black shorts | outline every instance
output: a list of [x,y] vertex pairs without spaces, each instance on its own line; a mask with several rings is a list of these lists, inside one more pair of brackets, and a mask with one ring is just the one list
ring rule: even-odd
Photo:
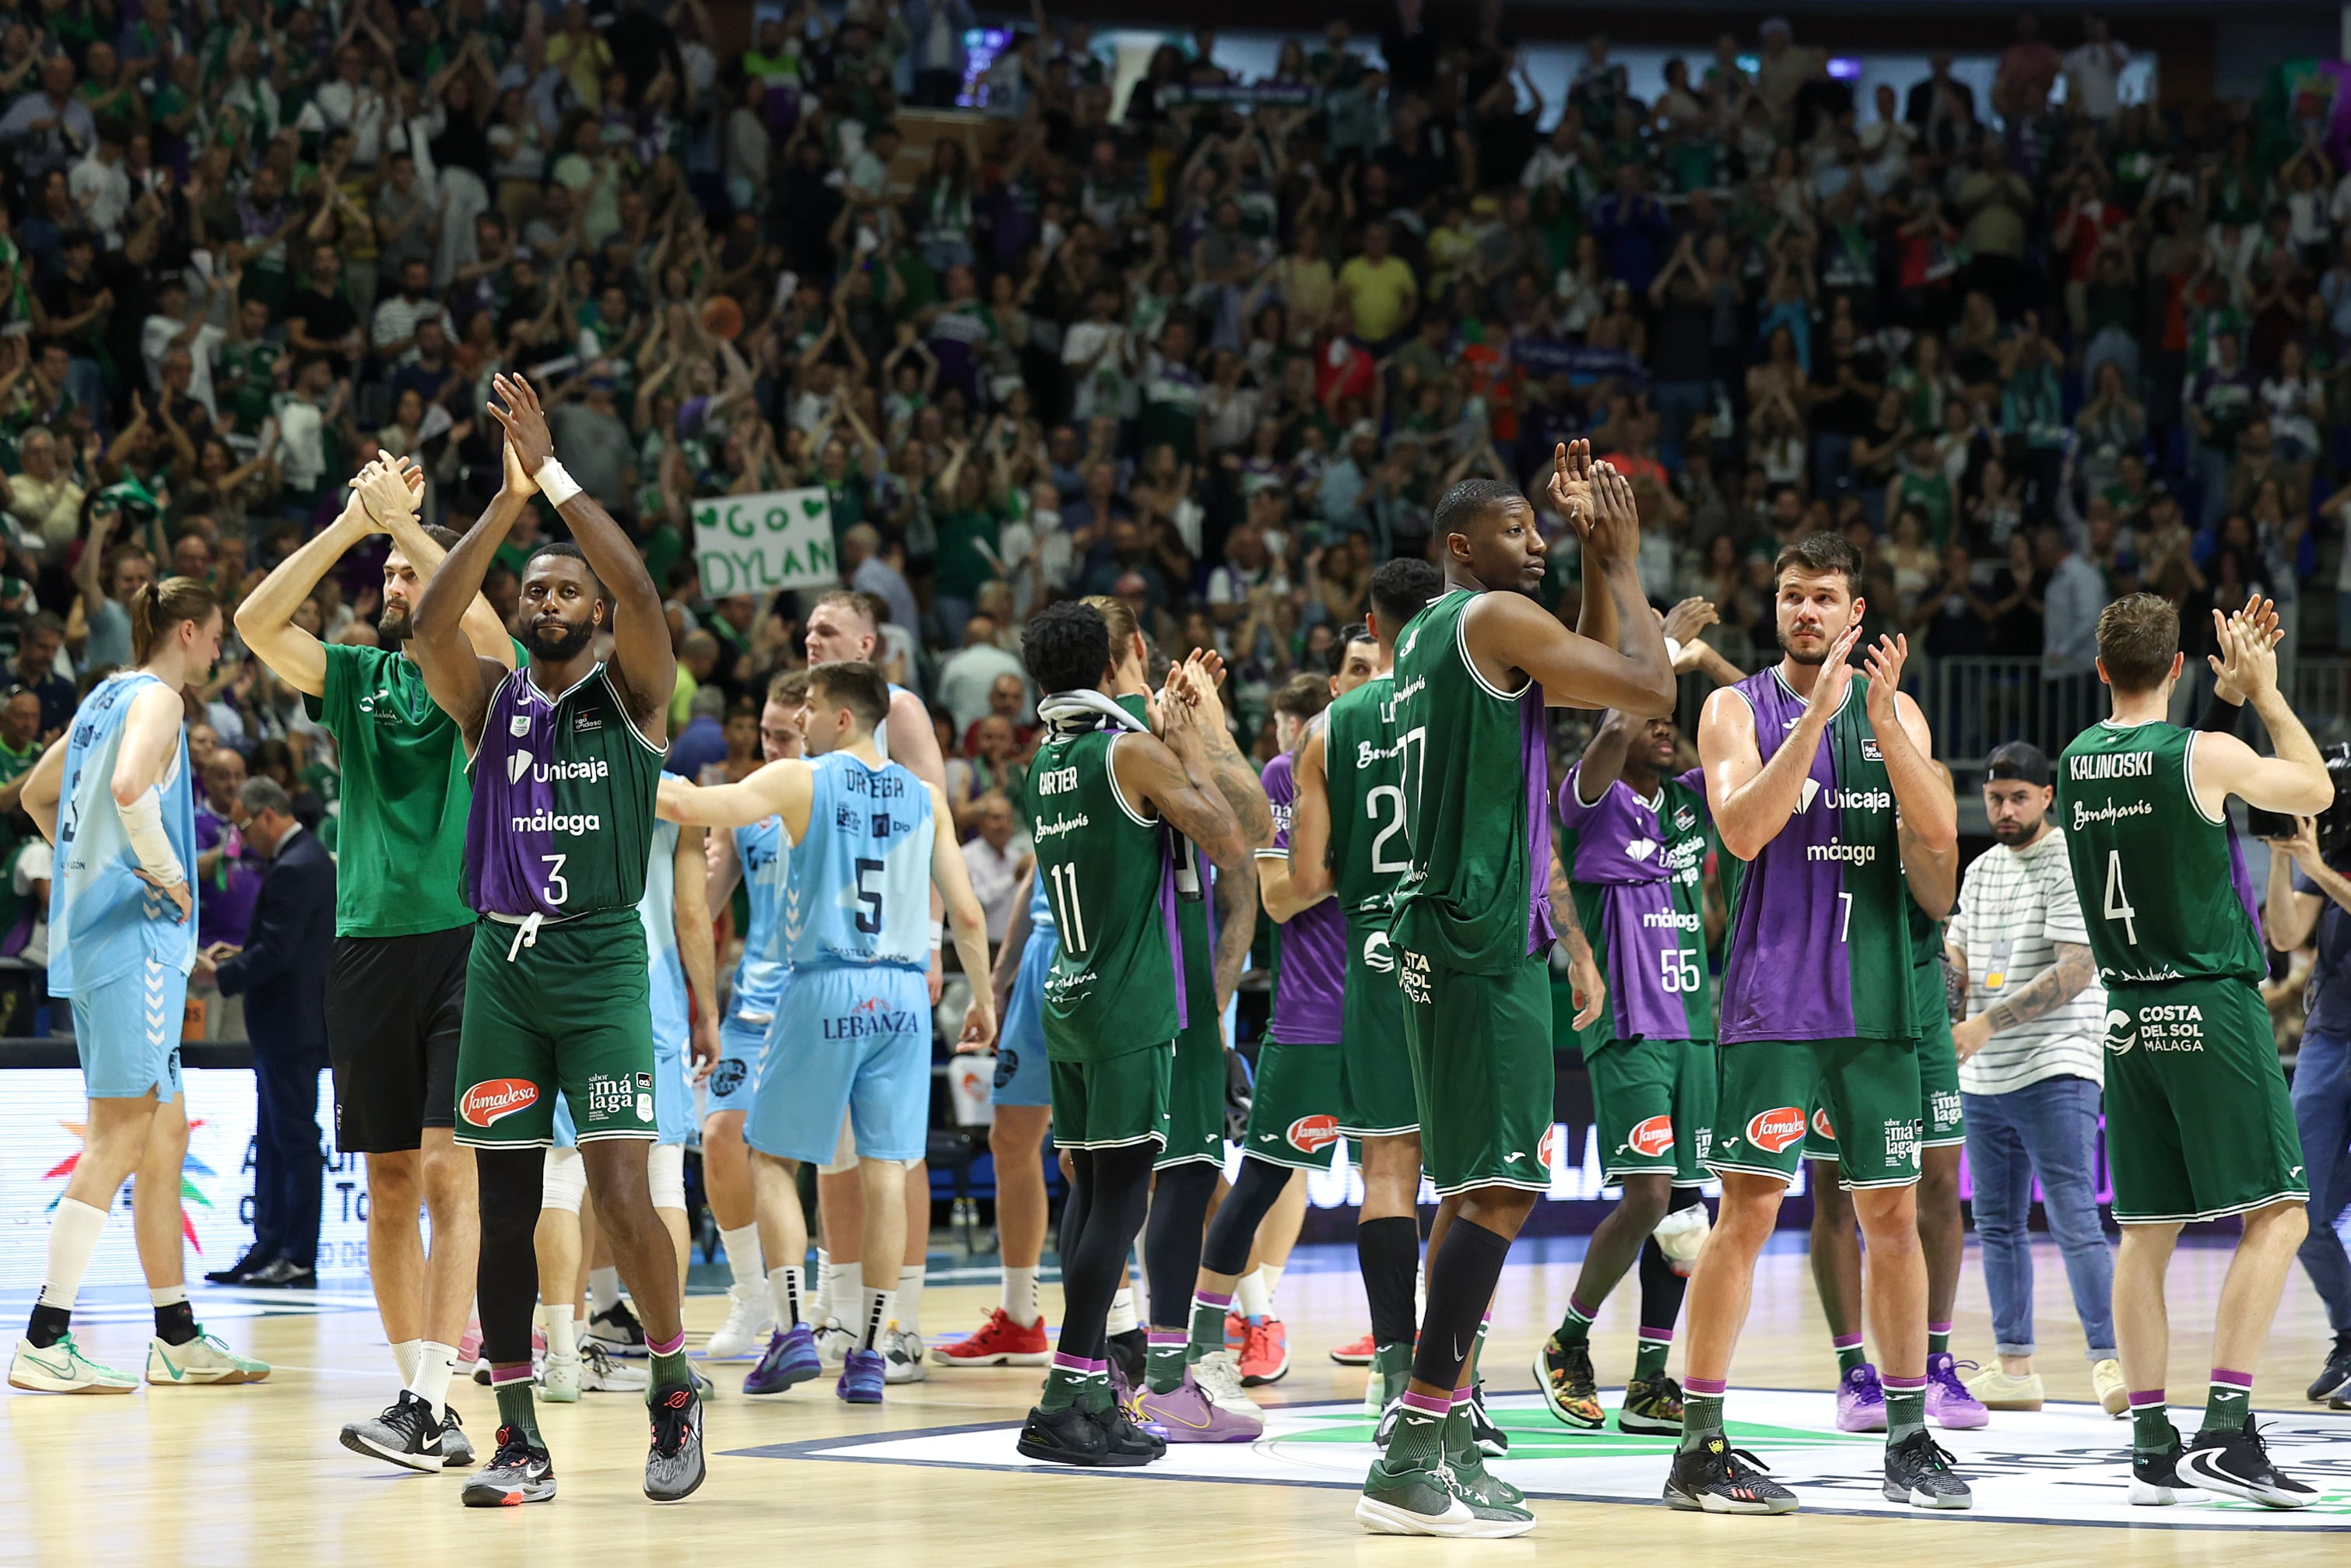
[[391,1153],[417,1149],[423,1128],[452,1128],[455,1122],[456,1076],[467,963],[474,938],[471,925],[439,932],[383,937],[337,936],[333,946],[326,999],[327,1026],[335,1092],[336,1146],[344,1152]]

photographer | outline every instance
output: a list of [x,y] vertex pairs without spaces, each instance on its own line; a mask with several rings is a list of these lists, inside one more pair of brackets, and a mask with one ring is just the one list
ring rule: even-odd
[[2294,837],[2267,839],[2271,851],[2264,923],[2271,946],[2290,953],[2315,936],[2315,959],[2306,994],[2306,1019],[2291,1094],[2306,1163],[2313,1222],[2300,1249],[2301,1261],[2325,1303],[2335,1340],[2323,1370],[2307,1393],[2314,1402],[2341,1396],[2351,1382],[2351,1262],[2334,1226],[2351,1197],[2351,843],[2323,853],[2315,818],[2298,817]]

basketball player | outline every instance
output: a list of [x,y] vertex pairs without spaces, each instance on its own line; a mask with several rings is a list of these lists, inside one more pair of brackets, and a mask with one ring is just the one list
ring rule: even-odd
[[[459,1143],[475,1150],[482,1216],[478,1294],[485,1348],[502,1418],[496,1456],[464,1489],[468,1506],[551,1500],[556,1478],[532,1408],[530,1319],[538,1284],[530,1233],[539,1208],[557,1091],[569,1102],[600,1221],[643,1322],[650,1361],[653,1437],[643,1486],[654,1501],[688,1497],[705,1478],[700,1404],[684,1356],[676,1257],[650,1197],[648,1154],[656,1135],[647,949],[639,915],[654,835],[653,808],[675,668],[660,596],[628,536],[558,463],[536,392],[518,377],[496,376],[489,413],[505,429],[505,486],[420,595],[412,647],[433,696],[464,734],[475,782],[465,847],[468,899],[480,914],[469,958],[458,1071]],[[553,504],[577,542],[541,545],[527,561],[519,591],[529,664],[511,672],[471,648],[460,624],[495,555],[534,486]],[[596,639],[610,630],[611,660],[596,659]]]
[[1050,1121],[1050,1084],[1042,1021],[1043,986],[1059,947],[1050,903],[1032,864],[1020,882],[989,981],[1001,1020],[992,1083],[989,1145],[996,1179],[996,1217],[1000,1268],[1000,1300],[974,1333],[932,1350],[932,1362],[942,1366],[1044,1365],[1050,1357],[1036,1285],[1050,1209],[1040,1152]]
[[66,735],[48,746],[24,785],[21,804],[57,851],[49,903],[49,994],[68,998],[89,1104],[83,1147],[51,1218],[44,1283],[11,1362],[8,1383],[20,1389],[73,1394],[129,1394],[138,1379],[87,1358],[70,1333],[70,1311],[117,1191],[134,1174],[133,1230],[155,1317],[144,1374],[150,1385],[236,1384],[266,1380],[269,1365],[235,1354],[194,1319],[183,1282],[180,1189],[188,1134],[178,1046],[187,977],[195,956],[193,800],[183,727],[183,688],[203,685],[216,658],[223,617],[209,587],[175,576],[141,588],[131,601],[134,668],[105,678],[82,701]]
[[[840,1365],[858,1338],[845,1324],[853,1323],[862,1295],[861,1237],[863,1228],[863,1186],[855,1169],[853,1138],[844,1124],[836,1158],[820,1163],[817,1181],[824,1244],[819,1252],[819,1301],[812,1311],[826,1365]],[[893,1330],[884,1353],[889,1383],[920,1381],[925,1362],[917,1327],[930,1226],[930,1188],[926,1163],[918,1157],[907,1167],[904,1192],[905,1254],[898,1273],[897,1309],[902,1328]],[[821,595],[810,612],[805,641],[810,664],[839,661],[884,663],[879,599],[841,589]],[[888,721],[875,735],[877,756],[904,764],[925,783],[946,788],[945,766],[928,709],[916,693],[893,684]],[[927,982],[930,1003],[935,1007],[942,993],[943,904],[935,895],[930,902],[931,957]],[[836,1298],[850,1307],[845,1316],[830,1311]]]
[[1531,505],[1510,486],[1468,479],[1448,490],[1436,513],[1448,588],[1400,632],[1394,674],[1408,866],[1398,882],[1393,931],[1426,1170],[1442,1201],[1431,1241],[1426,1304],[1409,1381],[1386,1451],[1373,1464],[1354,1512],[1374,1532],[1492,1537],[1521,1534],[1535,1523],[1514,1488],[1485,1474],[1470,1423],[1468,1362],[1512,1239],[1549,1179],[1542,1151],[1552,1128],[1548,768],[1543,747],[1546,703],[1618,706],[1643,715],[1670,712],[1677,691],[1657,620],[1645,602],[1635,564],[1640,531],[1631,485],[1578,444],[1557,448],[1550,497],[1582,536],[1585,587],[1577,631],[1572,632],[1531,598],[1546,574],[1546,550]]
[[1072,1190],[1061,1228],[1065,1319],[1047,1384],[1017,1443],[1025,1457],[1083,1467],[1146,1464],[1165,1448],[1128,1421],[1113,1398],[1103,1330],[1112,1295],[1142,1219],[1155,1160],[1167,1145],[1173,1067],[1186,1002],[1171,946],[1174,864],[1167,829],[1199,846],[1221,871],[1238,873],[1271,833],[1270,812],[1255,773],[1228,731],[1214,680],[1193,664],[1172,669],[1160,713],[1164,739],[1118,697],[1124,660],[1102,612],[1089,603],[1061,603],[1039,612],[1024,629],[1023,661],[1047,699],[1039,709],[1048,729],[1029,772],[1027,810],[1061,943],[1043,1003],[1057,1143],[1071,1155]]
[[[2182,665],[2177,610],[2162,597],[2136,593],[2105,607],[2097,624],[2099,675],[2112,691],[2112,717],[2079,736],[2061,756],[2055,801],[2100,979],[2107,988],[2105,1107],[2115,1216],[2123,1228],[2114,1289],[2116,1335],[2134,1421],[2132,1503],[2168,1505],[2190,1487],[2275,1508],[2309,1507],[2320,1494],[2273,1467],[2249,1410],[2253,1371],[2306,1223],[2303,1153],[2260,987],[2267,973],[2253,890],[2225,809],[2231,793],[2264,811],[2308,814],[2326,810],[2335,795],[2318,747],[2277,687],[2273,614],[2258,598],[2234,617],[2214,612],[2219,691],[2250,705],[2266,727],[2276,755],[2264,758],[2231,733],[2184,730],[2165,718]],[[2214,1314],[2211,1374],[2202,1426],[2183,1446],[2166,1412],[2163,1385],[2170,1348],[2163,1277],[2182,1224],[2236,1215],[2243,1223]]]
[[[1395,886],[1409,863],[1402,836],[1404,776],[1392,675],[1396,634],[1443,589],[1442,574],[1426,561],[1401,559],[1382,564],[1371,576],[1367,625],[1378,649],[1373,672],[1360,685],[1332,700],[1321,734],[1309,735],[1295,762],[1286,877],[1292,902],[1332,894],[1346,922],[1340,1062],[1340,1131],[1357,1149],[1364,1188],[1357,1231],[1359,1266],[1372,1320],[1373,1371],[1367,1380],[1365,1412],[1377,1415],[1401,1397],[1411,1371],[1420,1255],[1417,1197],[1421,1171],[1419,1121],[1389,928]],[[1332,754],[1344,759],[1336,771],[1326,767]]]
[[1687,1281],[1658,1234],[1667,1222],[1684,1270],[1705,1235],[1706,1213],[1698,1191],[1714,1121],[1716,1055],[1708,956],[1724,923],[1718,883],[1704,870],[1716,847],[1701,772],[1672,773],[1680,737],[1671,717],[1639,719],[1611,709],[1558,789],[1559,852],[1576,915],[1604,976],[1606,1008],[1579,1037],[1591,1083],[1605,1184],[1622,1186],[1623,1199],[1593,1232],[1562,1323],[1537,1353],[1534,1372],[1551,1414],[1569,1427],[1593,1430],[1605,1424],[1589,1349],[1589,1327],[1607,1296],[1637,1260],[1641,1299],[1636,1357],[1616,1420],[1621,1431],[1679,1435],[1682,1425],[1682,1392],[1665,1369]]
[[[895,1326],[895,1264],[905,1249],[904,1172],[926,1146],[932,1021],[922,973],[929,954],[924,933],[929,891],[941,894],[966,973],[987,971],[986,924],[952,831],[944,791],[881,757],[873,742],[891,700],[881,671],[868,663],[830,663],[810,669],[801,728],[813,761],[772,761],[740,783],[699,789],[678,780],[663,784],[661,812],[669,820],[705,827],[744,827],[774,814],[790,851],[789,883],[801,896],[786,906],[784,945],[791,967],[746,1129],[763,1209],[772,1194],[798,1207],[790,1187],[791,1166],[830,1159],[845,1116],[852,1126],[864,1194],[862,1301],[857,1304],[858,1344],[847,1354],[836,1393],[845,1403],[879,1404],[883,1396],[883,1336]],[[975,987],[961,1038],[982,1044],[995,1037],[992,996]],[[796,1258],[787,1238],[770,1229],[777,1257]],[[799,1328],[798,1302],[788,1301],[778,1317]]]
[[[694,1125],[694,1087],[708,1074],[718,1058],[713,926],[705,898],[705,869],[702,831],[657,821],[639,915],[649,951],[648,979],[655,1065],[653,1086],[658,1137],[647,1161],[652,1204],[670,1237],[681,1284],[688,1266],[689,1230],[683,1159]],[[555,1109],[555,1146],[548,1155],[541,1215],[535,1236],[548,1353],[540,1384],[549,1402],[576,1402],[582,1391],[642,1391],[647,1385],[643,1367],[619,1365],[591,1339],[583,1346],[576,1309],[590,1229],[581,1223],[588,1183],[568,1100]]]
[[1972,1497],[1925,1427],[1927,1278],[1917,1234],[1919,1075],[1911,991],[1912,955],[1896,816],[1924,849],[1940,854],[1956,843],[1956,805],[1932,762],[1931,733],[1916,703],[1897,691],[1907,643],[1881,638],[1858,677],[1847,658],[1861,635],[1860,559],[1842,536],[1815,532],[1783,547],[1775,567],[1781,663],[1707,699],[1698,738],[1709,803],[1723,848],[1737,859],[1718,1026],[1719,1096],[1708,1166],[1724,1181],[1719,1219],[1691,1277],[1684,1434],[1664,1492],[1669,1506],[1730,1513],[1788,1512],[1797,1500],[1725,1440],[1722,1393],[1759,1256],[1797,1164],[1815,1092],[1840,1135],[1841,1167],[1870,1254],[1865,1302],[1884,1358],[1887,1428],[1883,1495],[1921,1508],[1968,1508]]
[[[725,1360],[760,1351],[791,1326],[781,1319],[764,1258],[743,1128],[789,966],[783,943],[782,915],[789,845],[781,838],[779,819],[771,815],[747,826],[708,835],[706,894],[710,910],[725,910],[738,884],[746,890],[748,916],[720,1036],[719,1062],[707,1080],[708,1098],[702,1126],[704,1188],[733,1274],[727,1316],[705,1346],[707,1359]],[[806,691],[806,672],[787,672],[772,678],[759,720],[763,760],[769,763],[803,755],[799,715]],[[801,1252],[777,1263],[800,1267],[806,1251],[803,1234]]]
[[[417,522],[412,488],[423,481],[413,465],[396,487],[379,464],[361,473],[343,514],[275,568],[236,609],[237,632],[255,655],[305,697],[306,711],[333,736],[341,775],[335,944],[327,992],[327,1027],[335,1092],[336,1146],[364,1155],[369,1193],[368,1261],[375,1299],[402,1387],[382,1413],[342,1428],[344,1448],[416,1470],[469,1468],[475,1456],[445,1399],[475,1287],[478,1218],[474,1158],[455,1145],[456,1060],[474,915],[464,900],[463,842],[470,791],[456,727],[431,697],[410,648],[414,604],[458,536]],[[375,646],[323,643],[294,617],[346,552],[377,532],[388,535]],[[477,655],[512,667],[516,645],[486,600],[475,597],[461,620],[465,639]],[[429,1256],[417,1223],[420,1207],[431,1216]]]
[[[1959,1063],[1944,978],[1942,922],[1957,901],[1957,850],[1928,850],[1904,822],[1898,835],[1907,894],[1902,905],[1911,941],[1910,983],[1921,1090],[1920,1176],[1916,1206],[1927,1281],[1928,1344],[1926,1408],[1929,1419],[1949,1429],[1979,1429],[1990,1421],[1985,1406],[1960,1380],[1949,1344],[1964,1248],[1964,1222],[1959,1207],[1959,1170],[1966,1133],[1958,1086]],[[1850,1195],[1843,1180],[1829,1111],[1817,1103],[1811,1105],[1803,1147],[1814,1208],[1809,1245],[1812,1270],[1839,1364],[1835,1420],[1840,1430],[1854,1432],[1885,1431],[1887,1409],[1876,1368],[1865,1359],[1863,1331],[1863,1262]],[[1949,768],[1928,758],[1945,789],[1952,788]]]

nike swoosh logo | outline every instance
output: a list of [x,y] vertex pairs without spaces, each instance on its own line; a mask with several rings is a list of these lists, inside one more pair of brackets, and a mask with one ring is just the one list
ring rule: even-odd
[[1458,1335],[1451,1338],[1451,1354],[1454,1359],[1458,1361],[1466,1360],[1467,1353],[1458,1345]]
[[1184,1427],[1192,1430],[1206,1430],[1211,1423],[1207,1420],[1194,1422],[1186,1420],[1171,1412],[1164,1412],[1154,1409],[1144,1409],[1144,1413],[1148,1420]]

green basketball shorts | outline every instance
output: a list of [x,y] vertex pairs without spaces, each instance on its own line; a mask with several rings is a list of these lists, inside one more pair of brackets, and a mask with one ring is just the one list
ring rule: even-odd
[[1454,971],[1438,959],[1399,946],[1395,949],[1404,998],[1405,1033],[1420,1113],[1422,1164],[1439,1197],[1489,1186],[1547,1191],[1554,1087],[1552,994],[1546,955],[1534,953],[1499,975]]
[[1224,1131],[1228,1071],[1220,1020],[1213,1015],[1204,1019],[1196,1017],[1175,1041],[1166,1103],[1168,1113],[1164,1150],[1155,1163],[1155,1169],[1186,1163],[1211,1163],[1221,1166],[1225,1152]]
[[1387,932],[1379,926],[1358,927],[1351,923],[1343,988],[1340,1067],[1341,1129],[1350,1140],[1414,1134],[1420,1126],[1410,1051],[1405,1044],[1403,997],[1397,983],[1395,956]]
[[1719,1045],[1719,1091],[1708,1168],[1716,1173],[1737,1172],[1791,1179],[1806,1153],[1807,1129],[1815,1124],[1841,1164],[1843,1183],[1855,1187],[1890,1187],[1914,1184],[1919,1176],[1920,1095],[1917,1051],[1912,1040],[1842,1040],[1743,1042]]
[[1612,1185],[1631,1175],[1667,1175],[1678,1185],[1695,1185],[1706,1179],[1704,1162],[1708,1153],[1717,1100],[1717,1049],[1713,1042],[1646,1038],[1612,1042],[1587,1051],[1585,1060],[1593,1097],[1604,1181]]
[[2107,1050],[2105,1097],[2115,1217],[2119,1223],[2177,1223],[2207,1220],[2261,1208],[2281,1199],[2307,1197],[2304,1156],[2266,1008],[2254,986],[2235,978],[2109,987],[2105,1041]]
[[1259,1054],[1244,1152],[1250,1157],[1291,1168],[1333,1169],[1338,1148],[1345,1142],[1340,1131],[1341,1049],[1337,1044],[1306,1043],[1293,1044],[1267,1040]]
[[553,1140],[554,1095],[560,1091],[569,1104],[580,1144],[609,1138],[656,1139],[647,946],[637,911],[606,911],[538,927],[528,942],[520,926],[484,917],[476,923],[467,965],[465,1003],[457,1058],[455,1142],[475,1147],[549,1146]]
[[1095,1061],[1050,1061],[1049,1071],[1054,1143],[1066,1149],[1113,1148],[1149,1143],[1165,1146],[1168,1135],[1170,1085],[1176,1047],[1172,1042]]

